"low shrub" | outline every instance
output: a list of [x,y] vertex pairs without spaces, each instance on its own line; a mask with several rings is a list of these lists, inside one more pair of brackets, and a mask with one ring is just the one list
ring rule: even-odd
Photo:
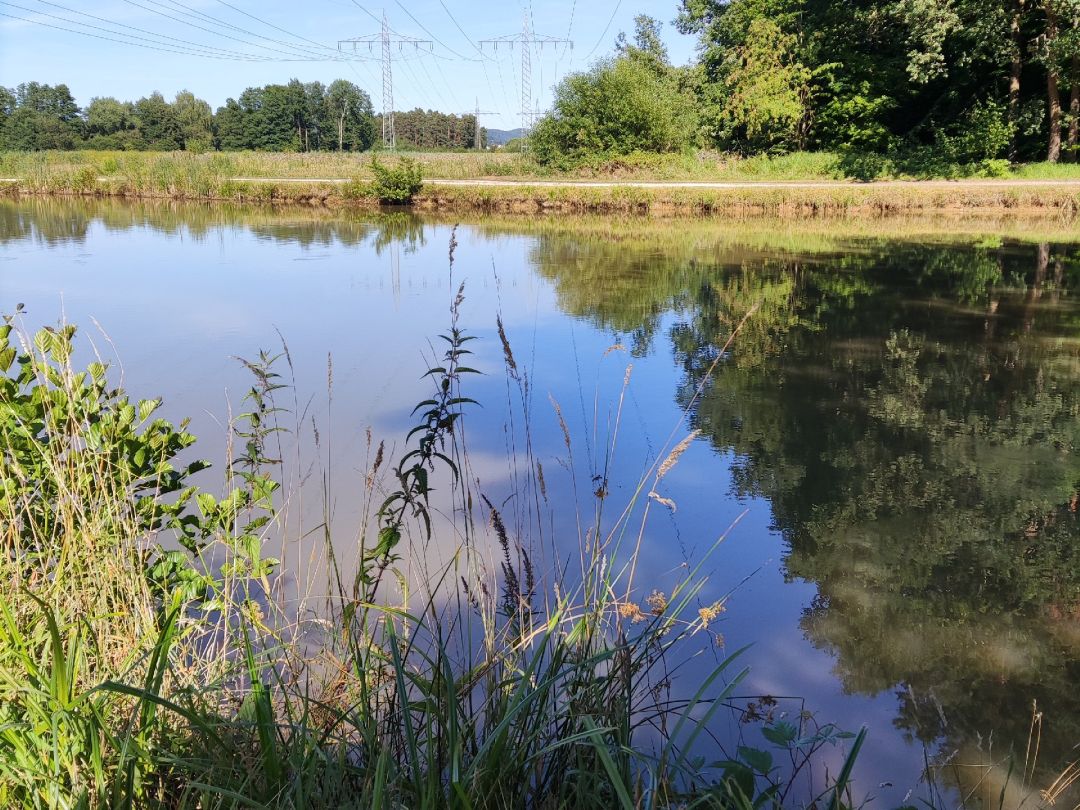
[[369,186],[371,196],[377,198],[380,203],[391,205],[408,205],[423,187],[422,170],[417,161],[407,158],[402,158],[393,166],[382,165],[376,157],[372,157],[370,168],[374,178]]

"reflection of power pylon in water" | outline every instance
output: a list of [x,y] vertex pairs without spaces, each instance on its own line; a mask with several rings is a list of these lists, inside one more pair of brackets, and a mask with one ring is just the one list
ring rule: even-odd
[[395,311],[399,311],[400,307],[401,289],[400,266],[400,247],[396,241],[391,244],[390,259],[392,292]]

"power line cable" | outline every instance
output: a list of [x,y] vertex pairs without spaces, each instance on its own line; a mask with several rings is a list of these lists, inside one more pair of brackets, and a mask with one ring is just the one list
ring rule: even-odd
[[[218,27],[224,30],[229,30],[261,40],[279,45],[299,54],[311,54],[315,51],[308,47],[285,42],[261,35],[183,4],[174,0],[166,0],[170,5],[166,5],[156,0],[144,0],[171,13],[177,13],[185,17],[189,17],[198,21],[210,24],[215,35],[222,35]],[[256,47],[265,48],[268,46],[257,43],[250,43]],[[325,55],[319,53],[320,57]]]
[[404,60],[399,60],[399,62],[408,73],[408,77],[412,85],[411,89],[414,95],[422,96],[426,107],[430,110],[436,111],[438,105],[437,102],[433,103],[433,97],[429,91],[429,86],[433,92],[433,83],[430,82],[426,83],[421,81],[411,66]]
[[505,80],[501,70],[501,62],[497,59],[495,62],[499,77],[501,90],[506,108],[512,110],[515,105],[511,104],[506,91]]
[[504,103],[508,108],[512,107],[506,92],[505,83],[501,70],[500,62],[497,57],[488,56],[483,50],[465,31],[444,1],[439,0],[440,5],[457,29],[473,49],[477,51],[480,57],[479,61],[481,65],[490,96],[494,98],[495,94],[487,68],[486,62],[494,62],[497,68],[500,82],[500,90]]
[[396,0],[398,6],[430,37],[448,51],[460,59],[467,61],[479,61],[465,56],[447,45],[427,28],[398,0]]
[[[575,17],[577,0],[572,0],[572,4],[567,33],[565,38],[569,40],[571,37],[571,33]],[[573,49],[570,49],[570,57],[567,68],[568,73],[573,62],[574,56]]]
[[487,56],[479,46],[471,39],[458,22],[447,6],[444,0],[439,0],[440,4],[458,30],[469,43],[480,55],[481,59],[494,61],[491,57]]
[[188,21],[142,4],[133,0],[122,0],[126,3],[190,27],[250,46],[264,49],[274,53],[287,55],[295,61],[319,61],[309,56],[302,58],[296,58],[302,55],[300,53],[284,51],[235,37],[221,31],[217,31]]
[[337,51],[332,47],[287,30],[267,21],[248,12],[223,0],[218,0],[219,3],[245,16],[273,29],[289,35],[297,39],[307,42],[320,48],[332,51]]
[[621,6],[622,0],[617,0],[615,7],[600,37],[594,46],[584,58],[586,62],[597,49],[606,37],[613,21]]
[[489,91],[489,99],[494,99],[495,93],[491,83],[489,74],[487,70],[487,66],[485,61],[481,61],[480,63],[483,73],[485,81]]
[[[374,14],[372,12],[355,0],[351,0],[352,4],[358,8],[370,17],[381,27],[383,23],[382,19]],[[390,32],[398,36],[405,36],[394,29],[387,26]]]
[[[447,89],[449,97],[456,110],[462,108],[458,101],[451,85],[444,71],[437,71]],[[418,62],[424,74],[433,87],[434,83],[423,59]]]
[[30,19],[6,13],[0,11],[0,16],[19,21],[92,38],[141,48],[162,53],[168,53],[184,55],[192,55],[229,61],[271,62],[304,61],[309,60],[294,59],[290,60],[270,57],[245,58],[194,53],[189,50],[180,50],[167,47],[157,47],[87,32],[56,25],[36,19]]
[[5,0],[4,5],[65,22],[129,38],[150,42],[156,45],[169,45],[156,40],[169,40],[202,51],[261,60],[272,60],[272,57],[266,57],[260,54],[252,54],[189,41],[114,21],[44,0],[38,0],[38,2],[75,14],[103,22],[115,28],[123,28],[147,34],[156,39],[149,39],[93,25],[11,3]]
[[[276,44],[300,53],[316,53],[309,47],[279,40],[259,34],[203,12],[176,0],[166,0],[176,9],[164,5],[158,0],[145,0],[154,5],[172,12],[177,10],[182,15],[213,24],[262,40]],[[258,47],[267,47],[256,43],[250,43]],[[326,54],[319,54],[321,58]]]
[[[360,62],[361,66],[370,72],[372,72],[372,75],[369,77],[373,85],[378,85],[378,77],[373,74],[373,70],[366,62]],[[364,81],[350,60],[345,60],[345,62],[352,71],[358,80],[362,82]],[[368,97],[371,101],[371,94],[361,87],[360,88]]]
[[377,23],[381,26],[382,24],[382,20],[370,11],[355,0],[351,0],[352,3],[362,11],[372,18]]

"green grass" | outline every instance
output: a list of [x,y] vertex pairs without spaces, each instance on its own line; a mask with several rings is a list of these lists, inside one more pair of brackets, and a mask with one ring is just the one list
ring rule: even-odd
[[1080,164],[1046,163],[1047,162],[1022,164],[1015,167],[1009,176],[1019,179],[1042,180],[1080,180]]

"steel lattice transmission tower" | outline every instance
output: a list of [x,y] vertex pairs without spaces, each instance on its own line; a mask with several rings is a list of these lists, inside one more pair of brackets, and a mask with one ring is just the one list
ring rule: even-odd
[[471,114],[475,116],[475,128],[474,145],[477,150],[482,150],[481,137],[482,128],[479,119],[483,115],[497,115],[498,111],[486,111],[480,109],[479,101],[477,97],[475,110],[467,111],[461,115],[467,115]]
[[394,120],[392,61],[390,49],[391,38],[387,16],[383,11],[381,37],[383,101],[382,134],[384,143],[391,149],[396,148],[396,137]]
[[384,10],[380,33],[338,41],[337,46],[340,53],[343,45],[351,45],[355,54],[358,45],[366,44],[370,53],[374,53],[374,47],[377,42],[380,46],[382,66],[382,134],[384,145],[390,149],[396,149],[396,138],[394,118],[393,81],[392,62],[395,57],[391,47],[396,44],[400,55],[405,45],[412,45],[415,52],[423,46],[427,46],[428,50],[433,50],[433,41],[395,34],[389,26],[387,16]]
[[480,40],[479,44],[481,49],[486,45],[490,45],[494,51],[498,51],[500,45],[508,44],[512,51],[515,42],[521,45],[521,112],[522,128],[527,136],[531,131],[536,115],[532,102],[532,46],[538,46],[542,52],[545,45],[559,46],[563,45],[572,50],[574,43],[570,39],[538,35],[531,31],[529,13],[527,9],[524,13],[522,33],[492,39]]

